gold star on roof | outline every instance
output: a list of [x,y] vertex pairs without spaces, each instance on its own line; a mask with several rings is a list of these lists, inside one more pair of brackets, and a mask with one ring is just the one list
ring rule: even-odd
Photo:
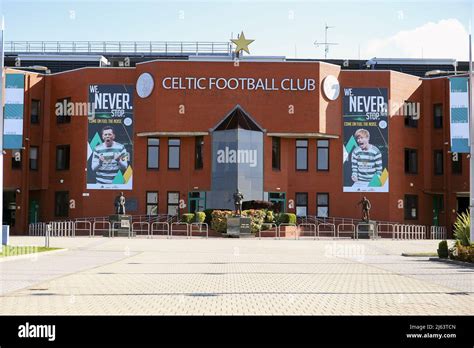
[[233,43],[236,45],[235,52],[236,54],[243,50],[249,54],[250,54],[248,47],[254,40],[246,39],[244,35],[243,30],[238,38],[239,39],[231,39],[232,43]]

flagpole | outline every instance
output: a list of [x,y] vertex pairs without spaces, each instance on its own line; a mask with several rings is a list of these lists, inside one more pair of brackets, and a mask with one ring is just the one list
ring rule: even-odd
[[[3,235],[3,173],[4,169],[3,166],[4,162],[3,149],[3,127],[4,119],[3,110],[3,106],[4,74],[4,18],[2,15],[0,26],[0,220],[2,231],[2,237]],[[1,245],[3,241],[0,241]]]
[[468,80],[469,84],[469,124],[470,152],[470,175],[469,179],[470,189],[470,203],[469,207],[470,215],[470,238],[471,242],[474,242],[474,183],[474,135],[473,128],[474,124],[473,119],[473,84],[472,73],[473,75],[472,66],[472,50],[471,33],[470,29],[469,40],[469,76]]

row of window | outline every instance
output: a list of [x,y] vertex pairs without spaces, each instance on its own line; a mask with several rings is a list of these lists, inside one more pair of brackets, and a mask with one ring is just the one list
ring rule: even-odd
[[[159,169],[160,138],[147,138],[147,169]],[[168,143],[168,169],[180,169],[180,138],[169,138]],[[325,171],[329,171],[329,140],[317,140],[317,170]],[[296,140],[296,170],[308,171],[308,140]],[[201,135],[195,138],[194,165],[195,169],[202,169],[204,164],[203,156],[204,144],[204,139]],[[277,137],[272,137],[272,168],[276,170],[281,170],[281,139]]]
[[[443,104],[439,103],[433,105],[433,127],[436,129],[441,129],[443,126]],[[40,112],[41,108],[40,101],[32,99],[31,104],[31,117],[30,119],[32,124],[38,124],[40,119]],[[66,98],[58,99],[56,103],[60,103],[66,107],[66,113],[57,117],[57,123],[70,123],[71,119],[71,115],[68,115],[67,110],[68,110],[67,106],[71,99],[70,97]],[[419,114],[417,118],[409,115],[405,117],[405,125],[408,127],[412,127],[417,128],[418,126]],[[407,101],[405,105],[411,105],[415,103],[412,103]]]
[[[433,126],[435,129],[439,129],[443,128],[443,104],[439,103],[437,104],[433,104]],[[417,128],[418,126],[418,122],[420,115],[417,115],[417,117],[410,116],[406,116],[404,120],[405,126],[413,128]],[[410,102],[406,102],[406,104],[410,104]]]
[[[41,104],[40,100],[36,100],[34,98],[31,102],[31,106],[30,123],[33,124],[39,124],[40,120],[41,108]],[[58,99],[56,103],[61,103],[64,107],[66,111],[66,112],[60,115],[57,115],[56,120],[57,123],[70,123],[71,121],[71,115],[69,115],[68,110],[69,110],[67,106],[68,106],[70,101],[71,101],[71,98],[67,98]],[[56,109],[54,113],[56,114]]]
[[[160,139],[156,138],[148,138],[147,161],[147,169],[159,169],[159,149]],[[180,169],[180,139],[170,138],[168,142],[168,169]],[[317,170],[329,170],[329,140],[318,140],[317,157]],[[297,140],[296,147],[296,170],[307,170],[308,152],[308,145],[307,140]],[[58,145],[56,148],[56,170],[68,170],[70,159],[70,145]],[[405,149],[405,172],[409,174],[418,174],[418,151],[415,149]],[[196,137],[195,144],[195,169],[203,169],[203,137]],[[434,150],[434,175],[443,175],[444,171],[444,158],[442,150]],[[35,146],[31,146],[29,150],[29,166],[30,170],[38,170],[39,156],[39,147]],[[272,148],[272,165],[273,169],[280,169],[280,155],[279,146],[280,138],[274,138],[274,142]],[[453,174],[462,174],[462,154],[457,154],[453,156],[451,163]],[[12,151],[12,169],[21,169],[21,150],[18,152]]]
[[[56,148],[56,170],[69,170],[70,160],[70,145],[57,145]],[[39,146],[30,146],[29,151],[29,168],[34,171],[38,170],[39,166]],[[21,162],[22,154],[22,150],[18,150],[16,151],[12,151],[12,169],[21,169],[22,165],[22,160]]]
[[[159,169],[160,139],[158,138],[147,138],[147,169]],[[180,169],[180,152],[181,140],[178,138],[168,138],[168,169]],[[204,139],[201,135],[195,138],[195,144],[194,165],[195,169],[203,169],[203,159]]]
[[[405,149],[405,173],[410,174],[418,174],[418,151],[415,149]],[[444,161],[443,150],[433,150],[434,175],[443,175],[444,171]],[[452,156],[451,166],[452,170],[452,174],[462,174],[462,154],[456,154]]]
[[[329,193],[316,193],[316,215],[319,217],[329,217]],[[296,192],[295,195],[295,211],[297,216],[308,216],[308,192]]]

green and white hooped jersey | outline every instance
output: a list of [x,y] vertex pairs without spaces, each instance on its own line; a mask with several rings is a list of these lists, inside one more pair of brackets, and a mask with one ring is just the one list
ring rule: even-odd
[[[93,153],[92,166],[99,165],[96,170],[96,182],[103,184],[112,184],[113,180],[117,174],[120,169],[120,163],[119,165],[120,158],[123,158],[127,153],[124,145],[114,142],[113,142],[112,146],[108,147],[103,143],[96,146]],[[99,156],[102,155],[105,160],[100,164]],[[113,159],[117,153],[120,153],[120,156],[118,160]]]
[[359,147],[355,148],[352,153],[351,159],[352,165],[352,176],[357,176],[358,181],[363,181],[370,182],[374,175],[381,175],[382,171],[382,156],[380,152],[376,146],[370,145],[370,148],[367,150],[363,150]]

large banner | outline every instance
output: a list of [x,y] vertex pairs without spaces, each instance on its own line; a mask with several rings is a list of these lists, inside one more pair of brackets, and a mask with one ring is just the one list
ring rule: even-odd
[[343,100],[343,181],[343,192],[389,192],[388,151],[388,90],[384,88],[345,88]]
[[18,149],[22,148],[23,130],[24,96],[24,74],[6,74],[5,93],[4,124],[4,138],[3,149]]
[[451,151],[459,153],[470,153],[469,138],[469,114],[468,110],[469,106],[468,85],[468,77],[452,77],[450,80],[450,119]]
[[87,165],[87,189],[109,189],[132,190],[133,176],[132,166],[133,152],[133,99],[134,87],[130,85],[89,85],[89,109],[88,134]]

